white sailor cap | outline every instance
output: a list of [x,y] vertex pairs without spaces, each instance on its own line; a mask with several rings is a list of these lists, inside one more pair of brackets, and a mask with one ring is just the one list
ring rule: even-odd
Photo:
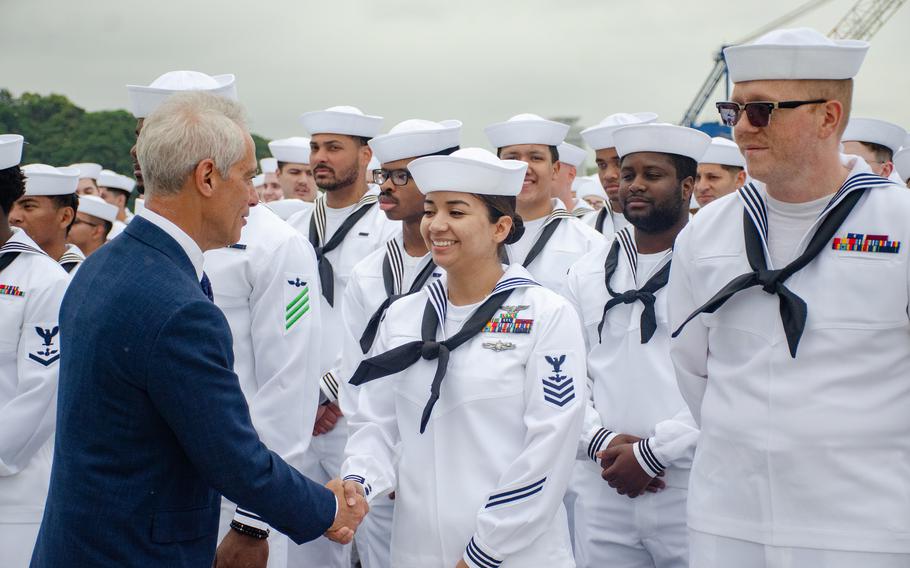
[[4,134],[0,136],[0,169],[5,169],[10,168],[19,164],[21,159],[24,141],[24,137],[17,134]]
[[110,170],[105,169],[101,171],[96,183],[101,187],[119,190],[131,193],[135,186],[135,180],[129,177],[117,173]]
[[115,205],[108,203],[101,198],[93,195],[84,195],[79,197],[78,212],[84,213],[88,215],[96,217],[114,224],[117,219],[118,209]]
[[569,130],[569,126],[558,122],[547,120],[535,114],[523,113],[512,117],[506,121],[493,124],[484,129],[485,134],[493,147],[499,149],[509,146],[524,144],[538,144],[550,146],[557,146],[562,143]]
[[894,154],[893,161],[895,169],[899,174],[902,182],[906,182],[910,177],[910,146],[908,146]]
[[639,152],[653,152],[682,155],[700,161],[711,143],[711,139],[707,134],[691,128],[662,123],[656,124],[645,124],[629,126],[619,129],[613,134],[616,150],[620,157]]
[[724,137],[713,137],[707,150],[699,160],[699,163],[712,164],[717,164],[745,168],[745,160],[736,143]]
[[853,141],[878,144],[887,147],[894,153],[898,151],[904,143],[907,137],[907,131],[900,126],[886,121],[868,118],[851,118],[841,139],[842,142]]
[[78,163],[72,164],[69,167],[78,169],[80,173],[79,175],[80,179],[88,178],[90,179],[97,180],[102,170],[102,166],[100,164],[92,163]]
[[[273,157],[268,157],[260,159],[260,168],[263,174],[276,173],[278,166],[278,162],[277,158]],[[309,152],[308,140],[307,142],[307,154]]]
[[227,74],[212,76],[196,71],[172,71],[164,74],[155,79],[149,86],[133,85],[127,85],[131,111],[136,118],[144,118],[151,114],[168,97],[176,92],[187,91],[202,91],[233,100],[238,100],[234,74]]
[[410,119],[397,124],[386,134],[377,136],[369,141],[369,145],[379,162],[386,163],[408,158],[421,157],[459,146],[462,123],[456,120],[445,120],[440,122],[418,119]]
[[587,156],[587,152],[583,149],[567,142],[563,142],[557,146],[559,161],[577,168],[581,166]]
[[254,188],[263,186],[265,183],[265,174],[258,174],[252,178],[252,184]]
[[596,196],[601,198],[607,202],[608,197],[599,179],[595,176],[577,176],[573,182],[572,187],[576,194],[576,198],[581,199],[587,196]]
[[813,29],[803,28],[774,30],[760,37],[754,43],[724,48],[724,54],[730,78],[733,83],[757,80],[841,80],[853,78],[859,71],[870,44],[860,40],[833,40]]
[[79,170],[75,168],[57,168],[44,164],[32,164],[21,167],[25,177],[25,196],[50,196],[75,194],[78,185],[79,175]]
[[309,111],[300,116],[300,120],[305,130],[311,135],[324,133],[333,134],[338,134],[371,138],[379,134],[382,125],[383,117],[364,114],[360,109],[352,106],[336,106],[320,111]]
[[292,137],[284,139],[274,140],[268,144],[272,156],[279,162],[288,163],[309,164],[310,158],[310,139],[306,137]]
[[515,160],[501,160],[489,151],[479,148],[464,148],[445,156],[430,156],[419,158],[409,163],[408,168],[422,194],[440,191],[449,191],[487,195],[516,196],[520,193],[527,168],[526,162]]
[[590,127],[582,130],[581,134],[586,144],[596,151],[602,149],[616,147],[613,138],[613,133],[620,128],[631,125],[652,123],[656,121],[658,117],[657,113],[647,112],[641,112],[637,113],[616,113],[608,116],[595,126]]

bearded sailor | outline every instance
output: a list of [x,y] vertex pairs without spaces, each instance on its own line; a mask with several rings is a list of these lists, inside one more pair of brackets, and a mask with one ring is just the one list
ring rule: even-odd
[[639,113],[617,113],[608,116],[596,125],[582,130],[581,134],[586,144],[594,150],[599,179],[608,197],[608,204],[595,215],[587,215],[584,220],[598,232],[609,237],[629,224],[622,214],[622,208],[618,198],[620,167],[620,161],[613,139],[613,133],[620,128],[629,125],[651,123],[657,121],[657,114],[648,112]]
[[576,561],[580,567],[614,566],[618,568],[687,568],[686,486],[698,432],[684,400],[679,393],[670,354],[666,290],[675,238],[689,220],[688,205],[693,191],[697,161],[709,146],[710,137],[693,129],[661,124],[648,124],[624,127],[613,134],[621,161],[619,199],[630,226],[618,231],[611,243],[582,258],[569,272],[569,295],[582,317],[588,349],[588,375],[591,380],[591,394],[577,456],[584,461],[575,512]]
[[564,293],[568,269],[578,259],[603,241],[603,237],[571,215],[560,200],[552,198],[552,188],[561,167],[557,147],[562,143],[569,126],[531,114],[519,114],[506,121],[488,126],[484,131],[501,159],[524,161],[528,166],[522,189],[517,198],[518,213],[522,216],[525,232],[521,239],[505,247],[507,262],[520,264],[528,270],[540,284],[559,293]]
[[342,474],[373,501],[397,491],[391,549],[394,567],[489,567],[558,568],[574,566],[562,500],[571,472],[575,442],[580,431],[586,397],[584,343],[577,315],[566,299],[542,286],[518,263],[505,268],[500,262],[501,247],[520,238],[522,230],[515,203],[525,177],[526,164],[516,160],[500,160],[488,151],[470,147],[446,156],[423,157],[407,166],[426,201],[421,231],[436,262],[447,274],[421,291],[391,304],[369,357],[361,363],[350,382],[359,392]]
[[854,82],[870,44],[859,40],[833,40],[813,29],[772,30],[753,43],[724,49],[733,88],[731,100],[716,103],[723,123],[732,127],[753,182],[699,212],[677,239],[668,291],[672,355],[680,388],[701,431],[690,476],[688,510],[691,567],[826,566],[898,567],[910,565],[910,495],[904,489],[910,469],[910,391],[906,390],[910,369],[910,263],[906,244],[910,236],[910,192],[875,174],[863,159],[838,152],[850,111]]
[[[63,268],[51,258],[22,230],[11,228],[7,219],[13,204],[25,191],[25,179],[19,167],[24,137],[17,135],[0,135],[0,410],[0,515],[0,547],[5,568],[24,568],[28,566],[38,533],[48,491],[53,449],[57,386],[60,352],[58,313],[69,279]],[[75,192],[78,176],[55,175],[32,179],[32,183],[47,186],[60,184]]]
[[[367,187],[366,170],[373,153],[367,142],[381,131],[382,117],[367,115],[355,107],[341,106],[318,111],[304,113],[301,118],[304,129],[311,135],[309,162],[316,184],[323,192],[317,199],[313,208],[294,214],[287,221],[307,237],[316,250],[321,290],[320,302],[323,315],[322,352],[320,359],[320,382],[322,402],[317,412],[314,434],[302,471],[307,477],[324,483],[338,476],[347,435],[347,426],[338,403],[339,380],[344,340],[344,330],[342,308],[344,293],[354,266],[374,251],[381,248],[401,228],[399,223],[389,221],[377,205],[378,189]],[[350,547],[322,539],[294,548],[291,553],[291,567],[308,567],[349,568]]]
[[[458,149],[460,142],[461,122],[457,121],[432,122],[427,120],[411,119],[398,124],[386,134],[373,138],[369,144],[381,167],[373,172],[373,180],[380,188],[379,205],[390,221],[401,221],[401,231],[386,243],[385,247],[375,251],[355,266],[342,303],[342,311],[346,334],[342,377],[349,378],[372,346],[380,321],[389,305],[406,295],[416,293],[438,278],[443,272],[433,261],[419,228],[424,214],[424,198],[418,189],[407,166],[416,158],[429,155],[447,155]],[[389,552],[392,522],[393,501],[390,496],[373,500],[370,515],[359,528],[355,538],[361,564],[366,568],[387,568],[391,566]],[[354,413],[356,392],[343,380],[341,407],[345,415]]]

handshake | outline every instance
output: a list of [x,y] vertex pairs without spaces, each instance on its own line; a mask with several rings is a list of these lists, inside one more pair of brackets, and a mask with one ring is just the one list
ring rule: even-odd
[[327,488],[335,494],[338,504],[338,510],[333,525],[326,531],[325,536],[331,540],[346,545],[352,541],[357,528],[369,511],[369,506],[365,499],[363,486],[355,481],[349,480],[343,481],[339,479],[335,479],[325,484]]

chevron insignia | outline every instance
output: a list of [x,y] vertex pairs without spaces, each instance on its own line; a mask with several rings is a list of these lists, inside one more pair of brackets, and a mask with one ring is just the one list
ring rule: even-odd
[[28,353],[28,358],[37,363],[47,367],[59,360],[60,356],[59,350],[54,348],[54,339],[59,332],[59,325],[52,328],[46,328],[38,326],[34,328],[36,333],[41,339],[41,346],[33,352]]
[[285,275],[286,282],[284,298],[285,306],[285,330],[286,332],[292,329],[304,315],[310,311],[309,287],[307,282],[302,280],[297,275]]
[[557,356],[545,356],[546,363],[549,368],[544,379],[542,379],[544,400],[549,403],[559,407],[564,407],[575,399],[574,379],[563,373],[562,367],[566,361],[566,354],[562,354]]

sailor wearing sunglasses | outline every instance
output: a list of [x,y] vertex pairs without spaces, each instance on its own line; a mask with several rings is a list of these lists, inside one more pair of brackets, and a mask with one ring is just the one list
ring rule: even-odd
[[732,101],[717,104],[723,120],[732,127],[753,182],[703,210],[677,238],[669,286],[670,329],[675,329],[671,350],[681,390],[702,430],[688,486],[691,567],[842,566],[893,567],[910,565],[910,492],[905,491],[910,470],[910,391],[906,387],[910,369],[910,264],[904,243],[910,238],[910,194],[872,172],[864,159],[839,154],[839,145],[849,117],[853,84],[869,46],[863,41],[830,39],[806,28],[771,32],[750,45],[729,47],[724,52],[734,86]]

